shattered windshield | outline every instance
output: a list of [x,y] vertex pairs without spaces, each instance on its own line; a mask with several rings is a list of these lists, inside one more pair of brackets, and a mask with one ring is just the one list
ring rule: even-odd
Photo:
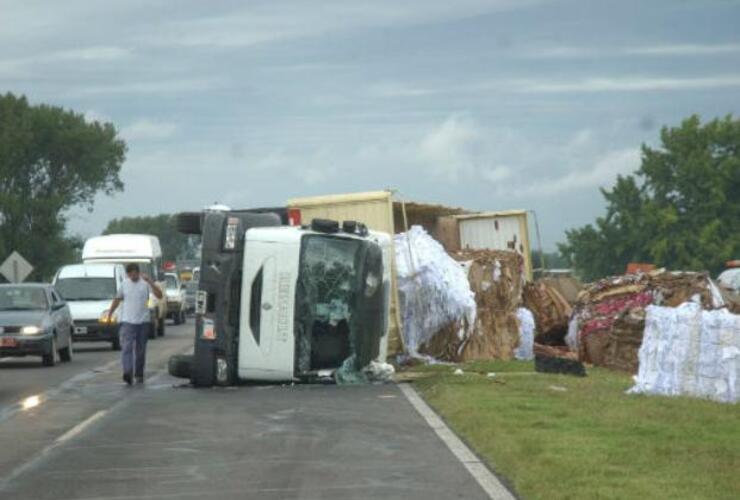
[[297,346],[297,368],[299,372],[337,368],[349,359],[359,356],[362,349],[362,360],[378,350],[371,347],[378,342],[380,328],[362,321],[368,315],[364,312],[372,302],[371,298],[381,289],[382,273],[382,261],[373,264],[373,269],[368,269],[368,249],[375,246],[364,240],[326,235],[308,235],[303,238],[296,300]]

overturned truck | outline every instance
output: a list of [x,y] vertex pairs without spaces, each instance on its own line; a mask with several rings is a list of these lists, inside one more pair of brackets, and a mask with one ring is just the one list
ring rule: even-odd
[[365,372],[374,361],[384,361],[387,340],[390,278],[390,235],[369,230],[362,224],[352,221],[313,220],[309,226],[282,225],[280,214],[262,210],[232,211],[210,210],[199,213],[184,213],[177,216],[178,231],[202,236],[201,274],[196,299],[195,343],[193,356],[172,356],[169,368],[172,375],[189,378],[194,386],[231,385],[243,380],[284,382],[333,377],[338,382],[363,380]]

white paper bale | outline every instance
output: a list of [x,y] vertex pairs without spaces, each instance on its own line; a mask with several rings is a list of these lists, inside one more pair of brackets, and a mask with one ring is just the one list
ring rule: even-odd
[[394,238],[396,261],[397,281],[401,304],[404,342],[409,355],[418,356],[418,347],[428,341],[441,330],[453,324],[459,325],[458,337],[462,339],[467,336],[475,323],[476,305],[466,272],[460,264],[449,256],[440,243],[435,240],[420,226],[412,226],[407,233],[398,234]]
[[519,307],[516,313],[520,326],[519,330],[520,336],[520,342],[514,353],[515,358],[519,360],[530,360],[534,359],[533,349],[535,329],[535,320],[531,311],[527,308]]
[[724,402],[737,402],[740,398],[740,387],[737,382],[740,375],[740,316],[729,313],[725,310],[703,311],[700,305],[692,302],[683,304],[676,308],[648,306],[644,336],[639,353],[639,368],[635,386],[628,392],[674,396],[683,395],[707,398]]

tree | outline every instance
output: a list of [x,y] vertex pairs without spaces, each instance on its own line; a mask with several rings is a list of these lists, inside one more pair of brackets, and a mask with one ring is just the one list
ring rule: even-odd
[[653,149],[643,144],[641,166],[633,175],[618,177],[616,185],[610,190],[601,190],[607,202],[607,213],[593,224],[566,231],[566,243],[559,245],[559,249],[584,278],[590,280],[624,271],[626,264],[633,261],[648,262],[671,269],[720,271],[727,260],[740,257],[740,121],[729,116],[702,125],[698,116],[692,116],[673,128],[664,127],[661,131],[661,147]]
[[124,217],[111,220],[102,234],[132,233],[137,234],[150,234],[158,237],[162,248],[164,260],[192,259],[198,257],[198,239],[179,233],[176,229],[172,214],[161,214],[156,216],[130,217]]
[[119,175],[126,151],[125,143],[117,137],[117,131],[112,124],[86,121],[83,115],[58,107],[46,105],[30,105],[26,98],[8,93],[0,96],[0,259],[17,249],[36,267],[34,279],[49,277],[59,265],[74,257],[76,240],[65,235],[66,221],[65,212],[72,207],[82,205],[92,210],[95,194],[102,192],[109,195],[124,188]]

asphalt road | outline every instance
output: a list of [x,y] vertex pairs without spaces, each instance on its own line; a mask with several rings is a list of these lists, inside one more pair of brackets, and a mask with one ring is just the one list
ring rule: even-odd
[[182,498],[337,499],[470,499],[489,498],[394,384],[355,386],[287,385],[246,386],[195,390],[164,373],[169,355],[187,351],[192,342],[191,325],[168,328],[167,336],[150,343],[146,385],[130,388],[121,384],[116,352],[96,349],[79,353],[71,365],[47,370],[31,360],[29,367],[0,362],[0,387],[4,395],[0,410],[0,499],[178,499]]

